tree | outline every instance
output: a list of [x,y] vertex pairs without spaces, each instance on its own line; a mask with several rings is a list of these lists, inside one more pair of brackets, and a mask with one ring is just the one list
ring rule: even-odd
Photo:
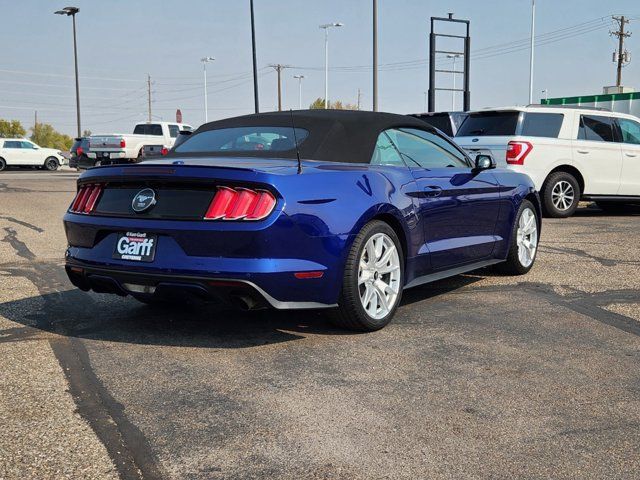
[[[356,110],[358,109],[356,105],[347,103],[343,104],[340,100],[333,102],[329,102],[329,109],[348,110]],[[324,109],[324,98],[319,97],[310,105],[309,109]]]
[[88,137],[92,135],[92,134],[91,130],[86,129],[82,132],[82,136],[84,137]]
[[54,148],[60,150],[66,151],[70,149],[73,143],[73,139],[69,136],[56,131],[50,124],[38,123],[31,128],[32,134],[30,138],[32,141],[42,147],[49,148]]
[[26,131],[18,120],[6,120],[0,119],[0,137],[11,138],[20,138],[25,137]]

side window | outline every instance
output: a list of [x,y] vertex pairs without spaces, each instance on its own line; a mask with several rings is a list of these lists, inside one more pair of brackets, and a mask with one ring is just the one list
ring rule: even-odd
[[152,124],[148,125],[148,130],[147,134],[149,135],[162,136],[163,134],[162,130],[162,126],[159,124]]
[[524,118],[521,135],[524,136],[553,138],[558,138],[559,133],[563,122],[564,116],[563,114],[548,113],[532,113],[528,112],[524,114]]
[[10,148],[12,149],[21,148],[21,142],[17,141],[5,141],[4,144],[4,148]]
[[146,134],[148,133],[145,124],[139,124],[135,126],[133,134],[139,135]]
[[388,132],[382,132],[378,137],[370,163],[373,165],[380,165],[405,166],[401,156],[389,137]]
[[600,116],[582,115],[580,121],[578,136],[578,140],[584,140],[606,142],[614,142],[613,122],[611,117]]
[[392,130],[393,134],[391,137],[398,149],[411,165],[429,169],[446,168],[450,167],[455,168],[468,168],[469,166],[460,152],[452,153],[453,147],[449,145],[438,136],[421,130],[408,129],[406,130]]
[[640,123],[628,119],[618,118],[618,122],[622,136],[622,141],[625,143],[640,145]]
[[179,132],[179,128],[178,125],[173,125],[173,124],[168,126],[170,135],[171,138],[175,138],[177,137]]
[[21,144],[21,148],[26,149],[33,149],[35,145],[30,142],[22,141]]

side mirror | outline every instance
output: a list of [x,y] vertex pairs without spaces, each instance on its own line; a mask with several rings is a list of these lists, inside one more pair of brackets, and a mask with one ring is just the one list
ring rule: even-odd
[[491,169],[496,168],[496,163],[494,159],[491,155],[480,154],[475,157],[475,166],[474,170],[479,171]]
[[40,148],[39,147],[34,145],[33,144],[32,149],[36,150]]

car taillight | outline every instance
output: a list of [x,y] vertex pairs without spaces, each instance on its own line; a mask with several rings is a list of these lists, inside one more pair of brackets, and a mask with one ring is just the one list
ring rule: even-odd
[[163,155],[163,156],[168,154],[168,149],[165,147],[164,146],[161,150],[161,155]]
[[246,188],[234,188],[223,186],[219,186],[212,200],[204,217],[205,220],[260,220],[268,216],[273,210],[276,203],[276,199],[269,191],[263,190],[254,190]]
[[76,154],[78,156],[82,155],[83,153],[83,148],[81,147],[77,147]]
[[523,165],[526,158],[531,151],[533,147],[531,143],[523,141],[510,141],[508,144],[506,154],[506,160],[507,164],[516,165]]
[[75,213],[89,214],[92,213],[103,190],[103,186],[99,184],[94,184],[92,185],[85,185],[81,187],[70,207],[70,212]]
[[125,139],[121,139],[120,142],[120,148],[124,148],[126,147],[126,143]]

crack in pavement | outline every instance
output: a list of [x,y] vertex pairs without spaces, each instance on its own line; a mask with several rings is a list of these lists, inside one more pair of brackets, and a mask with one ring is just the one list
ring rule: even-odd
[[568,254],[587,259],[594,260],[604,266],[611,267],[619,265],[640,265],[640,261],[630,260],[617,260],[609,259],[590,254],[581,249],[565,247],[561,248],[552,247],[548,245],[540,246],[540,250],[546,253],[559,254],[565,255]]
[[[19,237],[13,228],[5,227],[6,235],[1,241],[9,244],[19,256],[30,261],[18,267],[2,268],[13,276],[25,278],[37,288],[44,305],[39,311],[45,313],[36,315],[34,326],[38,329],[55,333],[60,335],[48,340],[53,352],[67,379],[71,393],[79,413],[87,422],[105,447],[121,478],[128,480],[166,478],[162,468],[152,451],[150,444],[144,435],[126,416],[124,406],[115,400],[94,372],[85,346],[81,339],[70,336],[64,322],[52,322],[53,318],[64,317],[66,310],[62,300],[61,294],[68,286],[65,273],[57,263],[36,261],[36,256]],[[0,344],[15,341],[33,340],[39,332],[30,327],[0,330]],[[90,296],[86,296],[87,301],[93,302]]]
[[8,220],[9,221],[33,230],[39,233],[43,233],[45,230],[37,226],[24,221],[22,221],[10,216],[0,216],[0,219]]

